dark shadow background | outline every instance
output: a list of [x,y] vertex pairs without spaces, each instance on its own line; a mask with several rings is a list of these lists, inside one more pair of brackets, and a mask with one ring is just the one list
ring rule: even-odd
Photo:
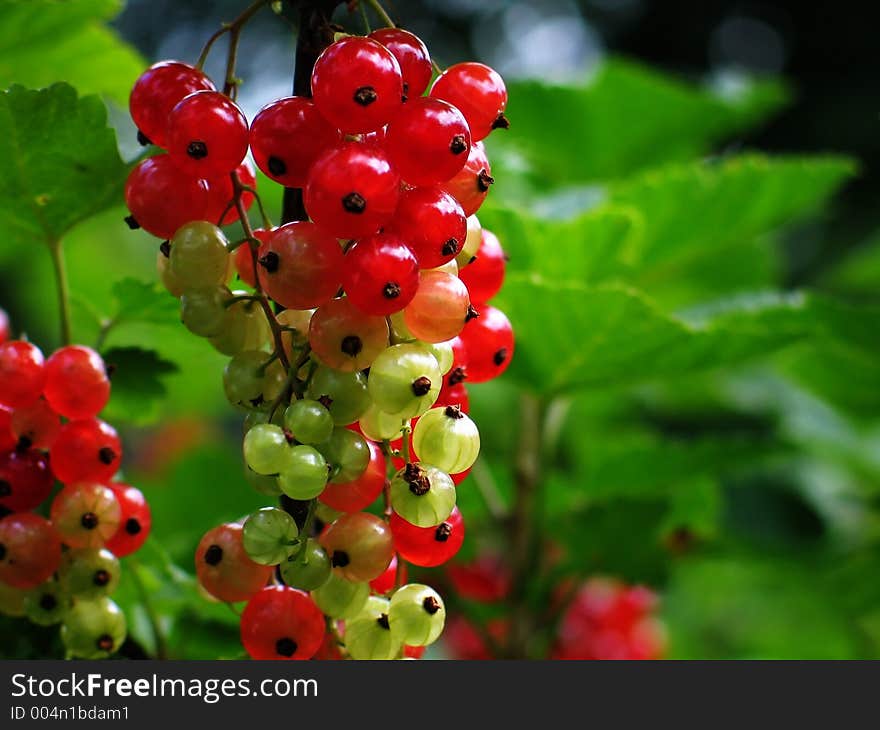
[[[507,78],[536,77],[566,82],[581,81],[606,54],[622,54],[697,81],[742,72],[783,76],[791,88],[792,103],[759,131],[735,141],[734,146],[757,147],[770,152],[843,152],[859,158],[863,174],[847,188],[819,230],[808,236],[799,231],[797,247],[789,246],[787,283],[792,286],[817,285],[828,266],[871,236],[880,223],[877,205],[880,184],[873,172],[880,162],[880,101],[876,89],[880,68],[876,27],[865,3],[846,0],[825,5],[805,2],[757,2],[652,0],[389,0],[384,4],[396,21],[420,35],[443,66],[467,58],[480,59],[498,68]],[[116,22],[117,29],[151,60],[171,56],[194,60],[202,42],[223,19],[231,19],[247,4],[242,0],[131,0]],[[293,53],[293,32],[264,12],[245,35],[239,64],[243,77],[260,78],[260,87],[242,87],[242,102],[249,114],[273,97],[288,93]],[[360,14],[341,7],[338,20],[353,32],[364,32]],[[222,51],[212,59],[220,69]]]

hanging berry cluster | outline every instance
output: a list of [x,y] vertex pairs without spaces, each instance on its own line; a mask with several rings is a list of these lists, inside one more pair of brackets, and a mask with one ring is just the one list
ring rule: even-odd
[[[61,637],[69,656],[92,659],[106,657],[117,651],[126,637],[126,619],[119,607],[109,598],[120,580],[120,558],[139,550],[151,530],[150,511],[142,493],[134,487],[113,480],[119,468],[122,452],[120,440],[114,428],[97,417],[110,398],[110,380],[102,358],[92,349],[78,345],[63,346],[46,359],[38,347],[24,340],[9,340],[8,317],[0,310],[0,531],[0,613],[24,617],[44,627],[61,623]],[[57,479],[63,486],[54,492]]]
[[[436,567],[456,554],[465,535],[456,502],[456,484],[466,477],[480,450],[479,430],[470,418],[466,382],[484,382],[503,373],[515,347],[510,323],[501,311],[487,304],[503,283],[505,260],[499,241],[475,217],[493,181],[482,140],[495,128],[505,127],[506,87],[497,72],[477,62],[453,65],[435,79],[427,48],[417,36],[398,28],[385,28],[366,37],[341,35],[318,56],[311,75],[311,94],[272,100],[249,123],[234,101],[235,83],[219,92],[198,68],[174,61],[157,62],[138,79],[131,94],[131,114],[142,137],[167,150],[145,159],[132,172],[125,187],[131,224],[164,239],[157,263],[162,282],[180,300],[183,325],[231,358],[222,376],[227,399],[245,413],[243,450],[247,480],[261,493],[281,499],[238,522],[220,525],[203,536],[194,558],[201,586],[223,602],[247,602],[241,617],[241,640],[250,656],[260,659],[331,657],[383,659],[417,655],[441,634],[446,616],[443,601],[432,587],[406,583],[407,564]],[[264,227],[252,229],[246,212],[257,197],[248,149],[262,173],[301,195],[304,218],[272,228],[260,205]],[[219,226],[238,220],[245,238],[231,243]],[[229,290],[233,270],[247,288]]]

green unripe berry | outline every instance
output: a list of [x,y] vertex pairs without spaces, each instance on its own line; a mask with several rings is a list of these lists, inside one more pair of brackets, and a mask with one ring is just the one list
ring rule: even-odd
[[402,643],[391,630],[389,611],[390,603],[388,599],[377,596],[370,596],[361,612],[355,617],[346,623],[344,638],[346,648],[353,660],[388,660],[396,658],[402,649]]
[[70,550],[64,554],[59,570],[59,580],[65,591],[77,599],[83,598],[91,600],[112,594],[118,585],[120,574],[119,560],[108,549],[82,549]]
[[116,603],[106,597],[89,601],[78,601],[65,615],[60,634],[68,653],[72,656],[84,659],[98,659],[107,657],[116,652],[125,639],[126,633],[126,622],[124,614]]
[[364,435],[374,441],[394,440],[401,435],[402,429],[408,419],[404,418],[399,414],[389,414],[378,409],[375,405],[371,405],[365,414],[359,420],[359,427]]
[[436,359],[420,345],[412,344],[402,344],[392,346],[383,351],[373,362],[368,380],[369,393],[376,407],[388,413],[400,414],[403,419],[417,416],[429,409],[437,399],[442,385],[442,376]]
[[60,623],[70,606],[70,599],[57,581],[49,580],[25,594],[23,604],[24,613],[31,622],[43,626],[48,626]]
[[359,478],[364,472],[370,460],[370,449],[364,438],[355,432],[345,428],[335,428],[330,438],[317,446],[331,467],[330,481],[334,483],[347,483]]
[[328,409],[318,401],[310,399],[301,399],[293,402],[286,410],[284,414],[285,426],[297,441],[303,444],[319,444],[329,439],[333,433],[334,424],[333,419]]
[[251,560],[262,565],[276,565],[285,561],[299,550],[299,531],[293,518],[285,511],[272,507],[265,507],[251,514],[243,523],[242,538],[244,548]]
[[367,379],[362,372],[343,372],[324,366],[319,366],[313,375],[307,390],[307,397],[326,403],[335,424],[339,426],[345,426],[357,421],[370,405],[370,396],[368,390]]
[[449,475],[437,468],[423,463],[408,464],[395,475],[391,482],[389,492],[391,505],[394,511],[404,519],[414,525],[425,528],[438,525],[449,517],[456,503],[456,491],[454,483]]
[[229,313],[225,304],[232,294],[225,286],[217,285],[201,288],[185,289],[180,299],[181,307],[181,320],[190,332],[202,337],[213,337],[219,335],[229,323]]
[[419,418],[413,431],[413,447],[420,460],[448,473],[459,473],[471,467],[479,454],[480,444],[480,436],[476,424],[455,405],[441,408],[433,408]]
[[254,471],[259,474],[270,475],[279,473],[287,464],[290,448],[283,430],[274,424],[258,424],[251,428],[244,437],[243,446],[243,452],[245,463]]
[[321,587],[330,577],[332,568],[329,557],[326,552],[317,541],[310,538],[301,554],[297,551],[280,564],[280,568],[282,580],[289,586],[306,591],[312,591]]
[[169,267],[174,277],[186,288],[206,287],[222,284],[226,281],[229,263],[228,242],[222,230],[208,221],[192,221],[180,227],[170,241]]
[[331,571],[331,575],[325,583],[311,593],[313,599],[324,614],[336,619],[350,619],[357,615],[363,608],[370,594],[370,587],[368,582],[352,582],[340,577]]
[[327,483],[329,471],[327,463],[324,457],[317,449],[307,445],[296,445],[289,448],[289,454],[283,468],[279,473],[278,478],[279,487],[285,494],[293,499],[302,500],[308,500],[318,496],[324,489]]
[[391,598],[388,616],[392,631],[401,643],[412,646],[425,646],[434,642],[443,631],[446,613],[444,604],[439,594],[431,587],[421,584],[409,584],[397,590]]
[[454,361],[454,352],[450,341],[444,341],[436,343],[428,343],[419,341],[416,344],[435,357],[442,375],[448,373],[452,366]]

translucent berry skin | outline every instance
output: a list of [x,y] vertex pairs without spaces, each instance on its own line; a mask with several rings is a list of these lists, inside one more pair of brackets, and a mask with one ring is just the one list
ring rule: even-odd
[[259,248],[260,278],[266,291],[271,298],[286,308],[300,310],[318,307],[330,301],[338,291],[344,255],[337,240],[312,222],[293,222],[275,229],[267,236],[266,242]]
[[319,541],[329,555],[335,571],[340,577],[353,582],[371,581],[381,575],[390,563],[393,552],[392,536],[387,523],[374,515],[362,512],[344,514],[326,528],[320,536]]
[[212,286],[225,284],[229,273],[230,258],[228,252],[228,242],[224,233],[219,227],[208,221],[199,220],[186,223],[175,232],[170,241],[171,250],[169,259],[171,271],[186,289]]
[[491,175],[491,168],[484,147],[482,143],[473,143],[468,158],[463,168],[452,178],[446,182],[441,184],[442,188],[451,194],[461,205],[466,216],[471,216],[478,211],[486,198],[494,181]]
[[427,88],[431,78],[433,69],[428,49],[422,40],[415,35],[405,30],[398,28],[384,28],[371,32],[368,37],[382,44],[394,55],[401,69],[403,84],[403,95],[408,99],[414,99],[421,96]]
[[464,328],[460,336],[462,342],[468,351],[468,381],[475,383],[488,381],[498,376],[506,370],[514,353],[514,336],[512,327],[506,315],[500,310],[488,304],[479,309],[479,316],[470,320]]
[[170,239],[178,228],[189,221],[204,219],[211,208],[211,196],[207,182],[181,173],[168,155],[160,155],[144,159],[130,172],[125,185],[125,200],[131,215],[144,230],[159,238]]
[[458,406],[463,413],[469,413],[469,394],[463,382],[459,382],[454,385],[449,385],[448,377],[444,380],[444,384],[434,405],[438,407],[445,406]]
[[455,407],[432,408],[420,417],[413,431],[412,445],[419,458],[450,474],[460,473],[470,468],[477,458],[480,448],[480,437],[476,424],[465,414]]
[[314,352],[321,361],[329,367],[347,372],[359,371],[369,367],[375,359],[388,345],[389,331],[385,317],[363,314],[346,297],[332,300],[318,309],[311,319],[309,331],[309,341]]
[[336,128],[347,134],[355,134],[375,131],[390,121],[402,105],[403,81],[400,67],[394,55],[380,43],[369,38],[350,36],[336,41],[323,51],[316,61],[311,78],[311,87],[315,105],[323,116]]
[[63,425],[50,452],[52,470],[60,481],[66,484],[84,481],[109,481],[119,468],[122,451],[121,442],[115,429],[104,421],[94,418],[71,421]]
[[[426,464],[408,464],[399,471],[390,482],[389,493],[389,501],[394,511],[406,520],[417,526],[427,528],[439,525],[449,517],[456,504],[456,490],[450,476],[436,467]],[[414,475],[421,481],[416,481]]]
[[16,438],[16,442],[20,448],[50,449],[62,425],[59,416],[42,397],[29,407],[16,409],[12,415],[10,424],[12,433]]
[[13,340],[0,345],[0,404],[12,408],[19,408],[31,405],[37,401],[45,385],[46,375],[44,358],[40,349],[30,343],[20,340]]
[[424,646],[431,644],[439,637],[445,624],[446,613],[442,598],[433,588],[422,584],[411,584],[400,587],[391,597],[388,616],[392,632],[398,640],[409,645]]
[[410,523],[395,513],[391,515],[389,525],[392,532],[395,549],[404,560],[420,567],[434,567],[444,564],[457,554],[463,544],[465,533],[465,527],[460,511],[456,505],[448,518],[435,527],[419,527]]
[[383,151],[374,145],[349,142],[327,152],[317,159],[310,171],[308,182],[304,190],[304,204],[309,217],[325,232],[337,238],[354,239],[374,234],[393,217],[399,199],[400,177]]
[[50,468],[46,455],[34,449],[11,451],[0,454],[0,507],[15,512],[22,512],[36,508],[49,496],[54,485],[54,477]]
[[353,660],[391,660],[398,656],[402,648],[401,643],[390,629],[388,620],[389,599],[377,596],[370,596],[361,612],[350,620],[346,620],[344,639],[347,651]]
[[302,188],[306,184],[310,167],[319,156],[342,141],[341,133],[327,122],[310,98],[293,96],[276,100],[263,107],[253,119],[250,130],[250,146],[256,163],[260,170],[273,180],[288,187]]
[[120,506],[119,528],[105,541],[105,547],[118,557],[123,557],[138,551],[151,532],[151,514],[149,506],[142,492],[135,487],[122,483],[111,483],[107,485],[114,493]]
[[472,301],[478,303],[484,303],[491,299],[501,288],[505,276],[506,262],[505,254],[497,237],[490,231],[483,229],[482,234],[482,241],[475,258],[460,272],[460,277],[467,287]]
[[202,538],[195,553],[195,566],[198,579],[203,588],[219,600],[233,602],[247,600],[263,588],[271,577],[272,567],[257,564],[249,557],[244,549],[242,535],[242,525],[235,523],[227,523],[209,530]]
[[29,589],[37,586],[49,578],[58,568],[61,558],[61,538],[56,528],[47,520],[39,515],[29,512],[22,512],[9,515],[0,520],[0,582],[19,589]]
[[329,558],[325,551],[316,540],[309,538],[304,550],[300,553],[298,546],[289,557],[280,563],[279,568],[283,582],[294,588],[307,591],[311,591],[321,587],[330,579],[332,569]]
[[340,483],[328,483],[324,490],[318,497],[320,501],[335,510],[352,513],[361,511],[374,502],[380,495],[384,486],[386,477],[386,462],[379,446],[371,441],[366,441],[370,451],[370,459],[366,468],[360,476],[353,481]]
[[114,492],[102,484],[94,482],[85,482],[65,486],[53,499],[50,510],[50,516],[65,544],[78,548],[92,548],[101,547],[119,528],[121,516],[121,508]]
[[419,289],[413,299],[404,311],[404,320],[408,329],[417,338],[426,342],[435,343],[452,339],[461,333],[465,325],[470,299],[466,287],[458,277],[441,271],[427,271],[422,273]]
[[466,240],[467,221],[461,206],[453,196],[437,187],[422,187],[406,190],[401,194],[397,210],[389,228],[399,234],[415,255],[421,268],[428,269],[439,267],[454,259],[461,250]]
[[117,651],[124,641],[127,631],[125,615],[117,604],[108,598],[104,597],[93,600],[77,602],[70,611],[65,614],[60,633],[61,638],[68,653],[73,656],[84,659],[103,659]]
[[383,351],[376,359],[371,369],[368,381],[368,389],[375,405],[382,410],[390,413],[399,414],[402,419],[418,416],[428,410],[436,400],[442,383],[442,378],[436,358],[419,345],[405,343],[392,346]]
[[0,452],[8,451],[14,448],[18,440],[12,431],[12,422],[13,410],[0,404]]
[[[369,583],[371,590],[377,594],[386,594],[392,591],[397,583],[398,573],[398,556],[395,554],[385,571],[377,578]],[[407,569],[405,564],[401,564],[400,569],[400,578],[402,582],[406,582]]]
[[[223,226],[231,224],[239,220],[239,213],[233,201],[234,195],[234,189],[230,175],[226,174],[206,180],[209,190],[210,203],[205,217],[210,221]],[[256,189],[256,176],[254,168],[251,162],[246,159],[234,170],[242,185]],[[250,209],[255,199],[254,194],[248,191],[243,191],[241,197],[242,206],[246,211]]]
[[154,144],[164,148],[167,144],[167,122],[169,114],[177,103],[190,94],[202,90],[215,90],[214,84],[201,71],[187,64],[175,61],[161,61],[151,66],[141,74],[133,86],[129,99],[129,109],[132,118],[139,131]]
[[430,92],[430,96],[445,100],[458,108],[464,116],[470,128],[474,141],[478,141],[488,136],[496,125],[506,126],[506,122],[499,120],[506,106],[508,96],[504,81],[498,73],[486,65],[475,62],[465,62],[451,66],[435,80]]
[[410,185],[421,186],[443,183],[454,177],[466,164],[471,144],[471,138],[467,123],[459,110],[445,101],[428,97],[411,99],[388,125],[383,146],[402,179]]
[[253,660],[309,659],[319,650],[324,638],[325,624],[323,615],[309,595],[299,590],[285,586],[270,586],[262,589],[249,600],[242,614],[240,627],[242,644]]
[[59,414],[69,419],[82,419],[97,415],[104,407],[109,400],[111,388],[104,361],[99,354],[90,348],[79,345],[70,345],[55,351],[46,362],[46,380],[44,395],[50,406]]
[[204,90],[195,92],[183,98],[172,110],[168,118],[168,152],[175,165],[185,174],[200,178],[214,178],[230,173],[237,168],[244,158],[248,149],[248,127],[246,118],[237,105],[228,97],[217,91]]
[[366,314],[384,316],[403,309],[414,297],[419,285],[419,263],[413,253],[398,235],[387,233],[380,233],[354,243],[345,255],[345,263],[342,273],[342,285],[348,297],[355,306]]

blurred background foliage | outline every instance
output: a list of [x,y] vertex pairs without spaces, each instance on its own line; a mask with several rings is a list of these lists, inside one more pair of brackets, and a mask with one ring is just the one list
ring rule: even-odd
[[[496,302],[515,323],[518,350],[501,381],[471,388],[472,413],[483,434],[482,460],[458,493],[469,531],[461,559],[503,549],[515,498],[522,403],[540,405],[540,489],[529,516],[539,535],[535,569],[520,599],[540,608],[561,578],[611,575],[658,590],[672,658],[875,658],[880,656],[878,493],[880,470],[880,296],[880,242],[874,165],[879,157],[871,29],[843,4],[825,12],[801,4],[614,0],[422,0],[386,4],[394,16],[424,39],[441,66],[474,57],[496,66],[509,80],[511,129],[488,140],[496,184],[479,217],[510,253],[508,280]],[[240,657],[235,612],[202,596],[191,573],[194,547],[208,527],[243,515],[265,501],[241,479],[240,418],[227,404],[220,385],[224,358],[178,324],[177,303],[155,284],[156,240],[125,227],[121,191],[128,165],[141,153],[125,108],[131,83],[146,64],[162,57],[193,61],[204,39],[243,6],[237,1],[0,0],[0,86],[53,87],[41,97],[18,87],[0,97],[0,155],[6,162],[0,184],[0,301],[18,329],[49,350],[58,342],[57,306],[47,241],[63,236],[74,302],[74,336],[120,366],[106,418],[125,429],[125,478],[143,488],[154,512],[154,533],[138,558],[127,558],[120,595],[136,640],[152,654],[189,658]],[[294,33],[289,23],[265,12],[246,28],[240,53],[241,100],[248,114],[289,91]],[[0,655],[57,656],[54,631],[1,623]],[[279,218],[281,189],[262,177],[260,190],[274,220]],[[485,619],[505,608],[456,605]],[[358,33],[362,20],[341,10],[339,20]],[[206,70],[221,74],[222,53],[213,55]]]

